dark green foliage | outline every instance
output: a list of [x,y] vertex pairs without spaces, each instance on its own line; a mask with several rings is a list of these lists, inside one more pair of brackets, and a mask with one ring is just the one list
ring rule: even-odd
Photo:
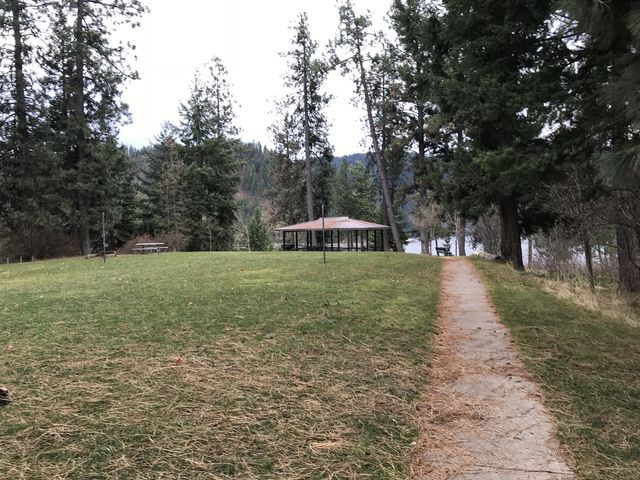
[[170,236],[174,239],[174,247],[179,249],[183,248],[189,235],[188,213],[190,204],[187,187],[187,171],[184,161],[184,147],[178,143],[175,130],[171,125],[165,125],[154,146],[147,154],[142,189],[145,196],[144,201],[144,223],[145,229],[141,232],[161,237]]
[[47,129],[44,120],[43,99],[35,79],[37,69],[36,55],[32,46],[33,36],[39,34],[38,23],[43,21],[42,15],[34,8],[34,2],[12,0],[0,4],[0,34],[3,38],[2,55],[7,69],[0,70],[0,114],[3,120],[0,124],[0,226],[0,236],[8,237],[12,252],[24,256],[49,256],[57,253],[52,237],[64,235],[65,219],[60,192],[59,159],[45,142]]
[[543,135],[552,121],[553,109],[562,98],[561,74],[568,63],[563,58],[566,49],[548,21],[552,12],[550,1],[521,2],[516,1],[482,5],[466,0],[450,0],[443,3],[446,11],[437,18],[430,12],[427,23],[417,21],[415,28],[427,35],[416,37],[405,10],[400,9],[396,17],[406,49],[415,51],[416,38],[428,45],[426,62],[438,76],[420,77],[424,87],[431,89],[430,100],[437,110],[427,129],[439,145],[434,148],[435,158],[440,159],[436,175],[427,166],[423,174],[439,193],[440,199],[467,217],[474,217],[494,204],[499,207],[502,233],[501,252],[503,257],[519,269],[523,265],[520,244],[522,225],[521,210],[534,200],[536,193],[553,172],[553,157],[548,154],[549,141]]
[[351,74],[358,94],[365,107],[369,137],[371,141],[373,158],[377,166],[385,217],[390,225],[395,248],[399,252],[403,251],[402,240],[396,220],[395,206],[387,173],[388,167],[386,158],[389,154],[389,145],[383,145],[385,129],[389,130],[391,126],[387,122],[386,114],[391,113],[386,107],[391,105],[384,103],[393,90],[389,77],[393,78],[393,61],[386,61],[386,55],[376,55],[371,53],[371,49],[380,47],[377,36],[370,31],[371,23],[369,15],[357,15],[350,0],[345,0],[339,4],[339,29],[335,39],[332,43],[333,61],[336,66],[340,66],[343,74]]
[[305,200],[304,163],[298,160],[297,155],[301,148],[300,139],[296,132],[295,119],[288,113],[283,110],[281,121],[277,124],[272,126],[271,130],[274,136],[275,150],[273,155],[274,165],[271,175],[271,186],[267,193],[272,206],[274,223],[284,225],[298,223],[305,221],[307,217]]
[[227,250],[231,248],[233,236],[233,225],[235,221],[235,197],[238,178],[236,174],[237,166],[234,142],[224,139],[211,139],[198,146],[187,147],[185,161],[188,166],[187,185],[190,200],[188,216],[190,223],[190,237],[189,248],[193,250]]
[[256,208],[253,214],[249,220],[247,228],[248,232],[249,249],[252,251],[267,251],[273,249],[273,240],[270,229],[267,224],[263,222],[260,209]]
[[375,222],[380,221],[381,212],[378,206],[379,204],[376,193],[373,176],[368,172],[363,162],[357,162],[352,165],[345,159],[336,174],[334,185],[333,214],[337,216],[347,216],[356,219]]
[[208,76],[203,80],[198,72],[194,78],[189,99],[180,107],[181,125],[179,132],[180,139],[184,145],[184,163],[186,167],[186,185],[189,207],[187,213],[190,233],[189,248],[193,250],[225,250],[231,248],[233,237],[233,226],[236,219],[236,207],[235,196],[237,192],[238,178],[237,142],[232,137],[237,131],[233,124],[233,101],[226,78],[227,72],[219,59],[214,58],[208,69]]
[[[300,163],[302,167],[302,181],[306,218],[297,218],[297,221],[311,220],[320,216],[323,205],[326,211],[330,208],[330,187],[333,174],[333,151],[328,139],[328,124],[324,110],[330,99],[322,90],[328,70],[327,64],[316,56],[317,43],[313,41],[309,32],[307,15],[303,13],[299,16],[294,28],[293,49],[284,55],[289,61],[285,82],[290,91],[289,95],[277,105],[281,119],[272,129],[276,145],[276,167],[273,173],[273,183],[270,196],[274,205],[274,221],[288,223],[291,218],[298,217],[298,207],[295,205],[290,208],[283,202],[288,195],[295,203],[299,195],[300,183],[295,171],[298,167],[294,164]],[[286,176],[293,173],[293,177]]]
[[640,92],[637,87],[640,74],[640,2],[636,0],[614,0],[606,2],[591,2],[567,0],[562,3],[573,22],[567,24],[567,29],[580,43],[576,57],[579,73],[574,84],[580,98],[590,134],[598,140],[601,148],[609,140],[611,148],[606,148],[606,152],[600,152],[600,164],[609,179],[619,179],[632,173],[640,174],[640,150],[638,139],[640,124]]
[[103,211],[109,220],[111,242],[117,245],[133,232],[132,172],[116,142],[117,126],[126,113],[126,106],[119,100],[124,81],[137,77],[125,60],[130,46],[114,42],[109,32],[113,23],[136,25],[137,17],[146,10],[137,0],[123,0],[110,5],[95,1],[49,2],[11,0],[2,4],[3,21],[1,26],[3,35],[11,31],[13,61],[2,87],[10,86],[8,95],[3,98],[3,110],[12,111],[14,120],[0,132],[1,150],[0,177],[5,198],[0,199],[2,222],[16,241],[14,245],[22,253],[42,256],[60,254],[46,239],[52,236],[74,236],[79,252],[90,253],[92,240],[99,238]]
[[272,152],[258,143],[244,143],[240,142],[237,149],[237,154],[240,165],[240,180],[239,187],[240,193],[245,201],[245,214],[249,215],[252,211],[266,200],[267,192],[271,186],[271,173],[274,168],[274,157]]

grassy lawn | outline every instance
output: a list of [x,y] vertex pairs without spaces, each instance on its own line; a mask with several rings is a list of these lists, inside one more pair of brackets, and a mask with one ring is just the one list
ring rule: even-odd
[[596,311],[581,308],[568,300],[563,300],[543,291],[538,280],[530,274],[517,273],[508,267],[496,265],[486,261],[475,261],[476,265],[486,281],[495,305],[503,320],[510,329],[529,369],[537,376],[544,389],[547,403],[558,421],[561,439],[574,459],[580,478],[598,480],[640,479],[640,325],[606,316]]
[[440,262],[419,256],[386,254],[333,254],[325,268],[316,253],[266,253],[175,254],[118,257],[103,265],[101,261],[77,259],[0,266],[0,382],[12,391],[14,403],[0,408],[0,478],[53,478],[312,478],[406,478],[411,444],[420,432],[414,419],[424,381],[430,335],[438,299]]

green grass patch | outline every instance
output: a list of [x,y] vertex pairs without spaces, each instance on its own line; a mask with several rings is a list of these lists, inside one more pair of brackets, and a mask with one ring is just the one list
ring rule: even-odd
[[617,320],[600,312],[580,307],[574,303],[545,292],[540,281],[530,274],[516,272],[509,267],[479,260],[474,262],[486,281],[495,305],[503,321],[510,329],[529,370],[537,376],[544,390],[546,402],[558,421],[560,438],[573,457],[580,478],[598,480],[640,479],[640,327],[622,319]]
[[333,254],[325,267],[317,253],[201,253],[119,257],[107,261],[70,259],[0,267],[0,383],[11,389],[14,403],[0,408],[0,470],[7,478],[276,478],[352,478],[363,475],[378,478],[406,478],[411,444],[419,434],[415,413],[424,383],[431,331],[438,299],[440,263],[434,259],[398,254]]

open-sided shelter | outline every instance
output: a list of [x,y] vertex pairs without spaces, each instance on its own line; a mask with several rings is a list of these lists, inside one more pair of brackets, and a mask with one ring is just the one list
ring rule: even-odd
[[314,247],[313,236],[319,237],[318,232],[324,231],[324,238],[326,250],[331,251],[388,251],[388,236],[389,226],[343,217],[325,217],[308,222],[276,228],[275,230],[282,233],[282,250],[305,250],[322,249],[322,240],[317,241],[318,245]]

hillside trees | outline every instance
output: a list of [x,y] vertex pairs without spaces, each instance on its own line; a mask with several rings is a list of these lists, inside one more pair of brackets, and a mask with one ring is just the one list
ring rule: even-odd
[[379,221],[380,212],[377,206],[377,199],[376,190],[373,177],[366,167],[363,161],[357,161],[351,165],[345,158],[337,170],[334,182],[334,189],[333,212],[335,215],[346,216],[357,219],[373,222]]

